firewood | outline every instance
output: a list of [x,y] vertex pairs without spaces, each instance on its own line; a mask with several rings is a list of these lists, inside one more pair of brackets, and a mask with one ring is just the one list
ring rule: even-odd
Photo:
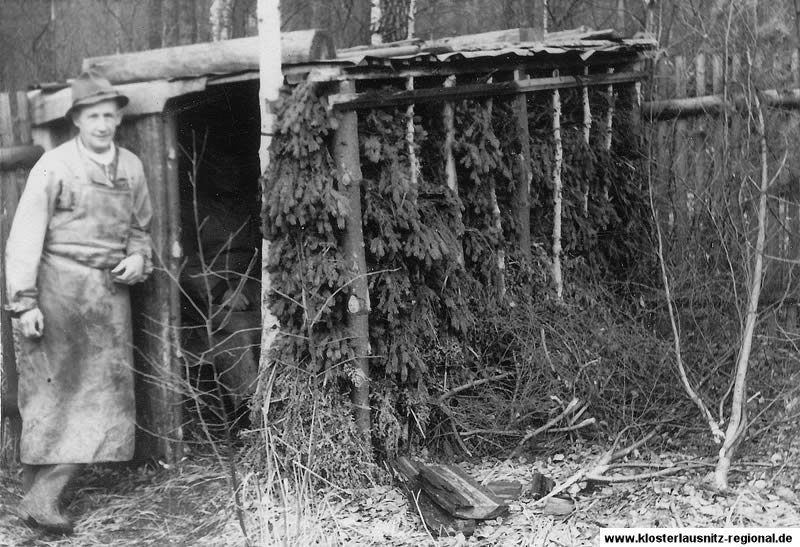
[[490,492],[505,504],[510,504],[518,501],[522,494],[523,490],[523,484],[518,481],[508,480],[498,480],[487,483],[485,486]]
[[461,533],[468,537],[473,534],[476,524],[475,519],[462,519],[453,517],[438,505],[424,489],[419,479],[419,470],[423,467],[420,463],[405,457],[401,457],[390,463],[397,479],[409,500],[411,510],[419,515],[428,531],[435,536],[449,536]]
[[492,519],[507,513],[508,505],[491,493],[489,489],[482,486],[469,476],[463,469],[456,465],[426,465],[421,468],[419,474],[421,483],[426,492],[444,509],[451,515],[458,518],[471,519]]

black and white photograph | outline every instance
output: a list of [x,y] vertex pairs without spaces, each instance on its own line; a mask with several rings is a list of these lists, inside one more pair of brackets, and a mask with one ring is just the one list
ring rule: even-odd
[[800,546],[800,281],[800,60],[800,0],[0,0],[0,547],[623,546],[699,545]]

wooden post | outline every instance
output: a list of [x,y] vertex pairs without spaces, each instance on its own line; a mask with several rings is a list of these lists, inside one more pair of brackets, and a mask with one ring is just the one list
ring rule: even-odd
[[[370,349],[369,340],[368,317],[371,308],[368,290],[367,273],[362,225],[361,188],[362,175],[360,166],[357,115],[355,111],[348,111],[341,114],[339,125],[334,136],[334,152],[341,193],[348,197],[349,211],[345,229],[343,246],[345,258],[355,277],[351,285],[352,291],[348,304],[347,327],[356,352],[355,365],[356,372],[352,387],[351,396],[355,421],[359,432],[366,436],[370,435],[369,378],[369,357]],[[352,92],[355,85],[351,82],[345,81],[340,84],[341,92]]]
[[[552,254],[552,274],[557,300],[563,300],[563,281],[561,263],[562,241],[562,182],[561,175],[563,159],[563,152],[561,134],[561,102],[559,89],[554,89],[552,97],[552,106],[553,110],[552,127],[555,152],[555,158],[553,170],[553,206],[554,212]],[[554,71],[554,76],[558,75],[558,71]]]
[[[453,103],[448,101],[444,103],[442,112],[445,135],[443,154],[445,161],[444,167],[447,186],[456,197],[459,194],[456,165],[454,153],[455,136],[454,115],[454,110]],[[459,247],[457,251],[457,261],[460,266],[464,266],[464,258],[463,247],[459,240]],[[449,75],[444,82],[444,87],[453,87],[456,83],[456,75]],[[462,217],[460,206],[456,212],[456,216],[460,225]]]
[[[615,112],[615,93],[613,84],[609,84],[607,88],[608,106],[606,117],[605,148],[608,151],[610,151],[613,143],[613,120]],[[613,74],[614,70],[614,67],[610,67],[606,70],[609,74]]]
[[[406,114],[406,133],[407,151],[409,160],[410,178],[410,182],[412,186],[416,186],[418,182],[419,166],[415,146],[414,103],[407,105]],[[414,89],[414,77],[409,77],[406,81],[406,90],[410,91]]]
[[[588,148],[590,141],[592,121],[591,107],[589,97],[589,90],[588,86],[583,86],[582,89],[583,113],[583,133],[584,141]],[[583,211],[584,217],[588,217],[589,191],[588,179],[582,182],[583,186]],[[587,65],[584,69],[584,75],[589,76],[589,69]]]
[[[519,151],[516,158],[517,167],[518,165],[515,198],[517,209],[516,213],[518,229],[517,237],[520,250],[520,259],[528,266],[531,262],[530,206],[530,196],[532,176],[531,165],[530,136],[527,105],[527,95],[519,94],[513,100],[515,133],[519,141]],[[520,71],[516,71],[514,77],[518,80],[522,78]]]
[[[505,250],[502,246],[503,241],[503,234],[501,214],[497,197],[496,186],[494,178],[490,178],[490,186],[489,186],[491,210],[494,228],[501,243],[501,247],[497,249],[497,272],[496,287],[498,299],[501,300],[505,298],[506,291],[505,276]],[[493,103],[493,99],[487,99],[484,111],[485,121],[489,131],[493,132],[492,125]]]
[[[604,139],[604,147],[606,151],[610,153],[613,142],[613,121],[615,113],[615,92],[613,84],[609,84],[606,89],[608,105],[606,115],[606,123]],[[610,191],[607,180],[605,183],[604,181],[603,198],[607,203],[610,199]],[[608,74],[613,74],[615,69],[612,66],[606,69]]]
[[[261,173],[266,173],[270,162],[269,150],[275,125],[275,116],[273,112],[273,104],[278,100],[280,89],[283,84],[279,0],[258,0],[259,64],[259,108],[261,119],[261,135],[259,153]],[[271,285],[267,265],[269,254],[269,241],[262,238],[261,312],[262,326],[260,361],[260,369],[266,369],[270,362],[269,351],[278,331],[278,320],[268,309],[268,300],[271,290]]]

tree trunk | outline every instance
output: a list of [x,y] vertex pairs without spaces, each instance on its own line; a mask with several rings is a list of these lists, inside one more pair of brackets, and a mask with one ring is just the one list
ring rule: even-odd
[[[348,304],[347,324],[350,338],[355,346],[355,369],[352,382],[351,398],[356,426],[361,434],[369,438],[371,425],[370,420],[369,382],[370,378],[369,353],[369,334],[368,315],[371,310],[367,279],[367,270],[362,226],[361,187],[362,176],[360,164],[358,134],[358,119],[355,111],[342,112],[334,140],[334,153],[339,181],[339,191],[348,198],[349,209],[344,236],[343,248],[347,265],[353,272],[352,292]],[[341,92],[353,92],[355,85],[351,82],[342,82]]]
[[233,14],[232,0],[212,0],[210,8],[209,19],[211,30],[211,40],[214,41],[226,40],[232,38]]
[[[280,9],[279,0],[258,0],[257,9],[260,52],[259,108],[261,117],[261,139],[259,153],[261,173],[265,173],[270,163],[269,147],[271,143],[274,124],[273,104],[279,97],[280,89],[283,84],[280,23]],[[270,362],[270,348],[277,333],[278,321],[268,308],[268,303],[271,287],[267,265],[269,254],[269,240],[262,239],[262,279],[261,302],[262,328],[260,362],[260,370],[266,370]]]
[[748,307],[743,334],[735,371],[735,380],[732,394],[731,413],[723,444],[719,452],[719,457],[714,475],[715,485],[720,491],[728,490],[728,475],[732,459],[747,430],[747,376],[753,337],[758,315],[759,300],[763,278],[763,263],[766,238],[767,202],[769,184],[768,163],[768,151],[764,116],[758,96],[754,97],[761,152],[761,177],[758,218],[758,228]]
[[411,5],[411,0],[381,0],[381,7],[380,32],[383,42],[389,42],[405,40],[408,35],[409,9]]
[[561,176],[563,159],[563,152],[561,134],[561,117],[562,107],[559,90],[555,89],[552,96],[552,106],[553,112],[552,127],[555,155],[553,173],[553,207],[554,211],[552,253],[552,274],[557,300],[561,301],[563,297],[563,283],[561,263],[562,241],[562,180]]
[[163,31],[162,0],[149,0],[149,24],[148,45],[150,49],[157,49],[163,47]]
[[370,9],[370,43],[373,45],[380,45],[383,41],[381,32],[382,6],[382,0],[371,0]]

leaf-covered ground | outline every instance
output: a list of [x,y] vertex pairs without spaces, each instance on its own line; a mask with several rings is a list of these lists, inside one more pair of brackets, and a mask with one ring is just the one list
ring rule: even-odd
[[[481,523],[472,537],[431,538],[399,489],[385,485],[355,492],[332,487],[319,490],[313,501],[293,494],[290,489],[275,497],[265,496],[269,486],[257,472],[243,472],[247,530],[256,545],[442,545],[592,545],[601,527],[799,527],[800,519],[800,437],[792,415],[787,414],[762,437],[743,446],[743,454],[732,470],[730,494],[720,495],[705,480],[712,467],[714,448],[706,444],[704,433],[678,439],[660,437],[605,474],[618,478],[614,482],[578,483],[570,490],[575,509],[565,515],[552,515],[537,502],[524,496],[506,517]],[[79,518],[75,535],[69,538],[47,537],[23,524],[14,512],[20,493],[18,473],[8,470],[0,471],[0,545],[17,546],[170,546],[209,546],[244,545],[244,538],[235,514],[224,468],[208,456],[193,456],[173,469],[98,465],[82,476],[67,492],[68,511]],[[526,483],[536,470],[562,483],[582,468],[591,467],[607,448],[576,442],[571,451],[514,459],[461,462],[465,469],[478,480],[514,479]],[[668,469],[679,470],[671,475],[620,483],[619,476],[659,472]]]

